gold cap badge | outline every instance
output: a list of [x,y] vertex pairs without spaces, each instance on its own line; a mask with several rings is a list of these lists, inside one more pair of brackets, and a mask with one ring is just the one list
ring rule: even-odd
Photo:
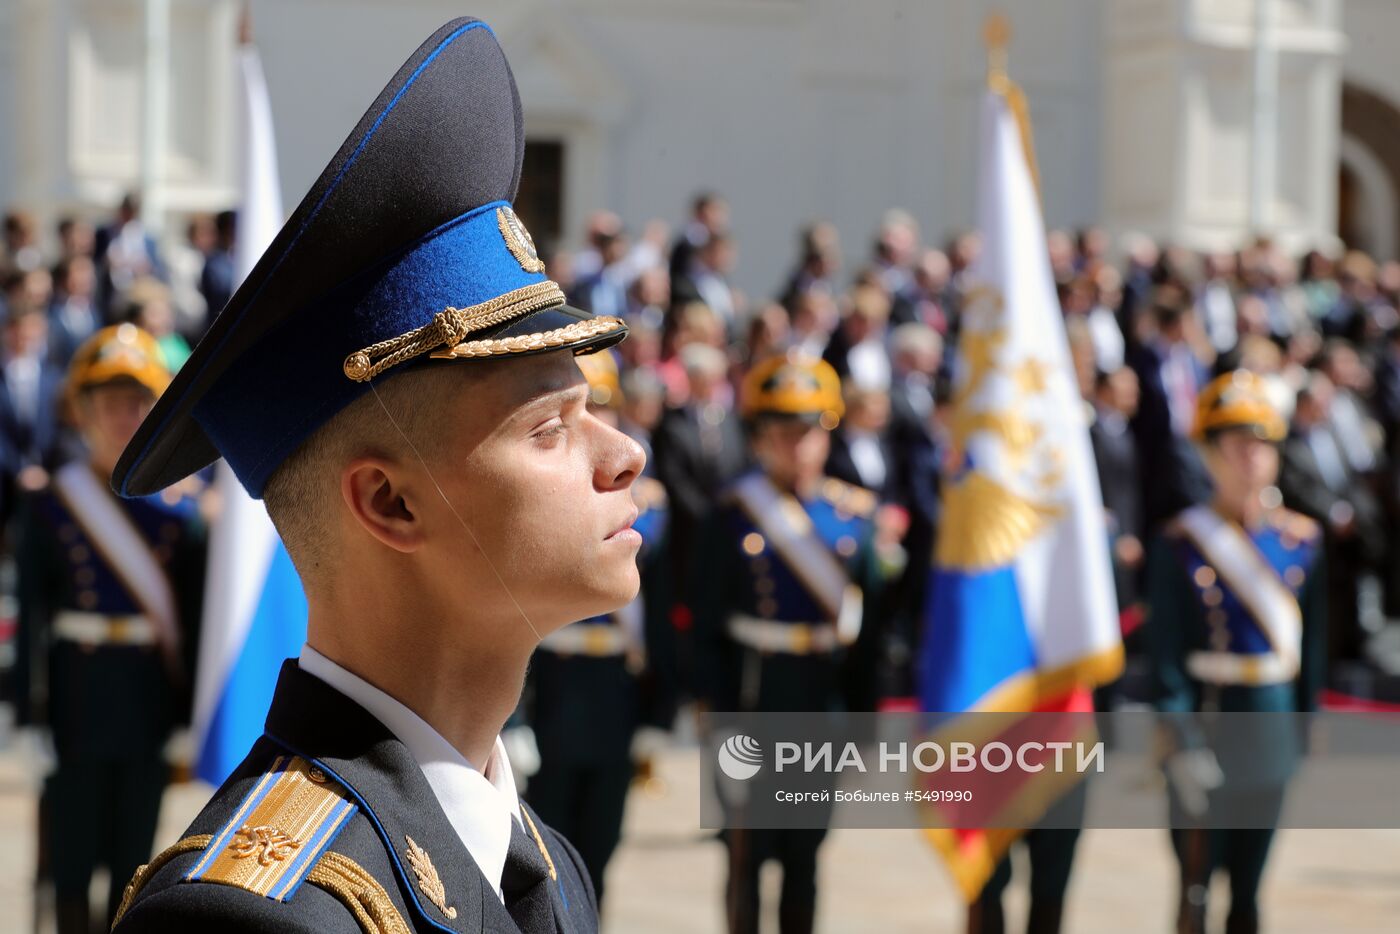
[[498,226],[508,249],[526,272],[539,273],[545,271],[545,265],[538,255],[534,242],[528,231],[509,206],[497,209]]

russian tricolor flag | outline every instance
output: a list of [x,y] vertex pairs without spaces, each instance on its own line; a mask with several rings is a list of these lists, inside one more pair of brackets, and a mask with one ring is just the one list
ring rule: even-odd
[[[218,462],[215,485],[222,499],[222,512],[211,533],[205,608],[196,677],[193,734],[196,750],[195,776],[218,786],[228,777],[260,735],[283,659],[297,655],[306,637],[307,604],[300,580],[262,505],[247,494],[226,463]],[[238,53],[243,114],[242,200],[235,263],[240,280],[250,272],[283,223],[270,104],[257,50],[245,41]]]
[[[1088,408],[1078,389],[1063,320],[1052,281],[1020,90],[1000,75],[983,102],[977,215],[982,244],[966,297],[955,362],[948,465],[920,653],[919,693],[924,712],[1092,710],[1089,689],[1120,674],[1122,649],[1101,497],[1088,434]],[[929,830],[968,901],[975,899],[1017,831]]]

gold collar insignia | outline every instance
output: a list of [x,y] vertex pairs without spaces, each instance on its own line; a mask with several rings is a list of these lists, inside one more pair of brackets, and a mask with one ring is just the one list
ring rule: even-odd
[[445,887],[427,851],[422,848],[410,837],[405,835],[408,849],[407,854],[410,865],[417,877],[419,889],[430,902],[449,920],[457,918],[457,908],[448,906]]

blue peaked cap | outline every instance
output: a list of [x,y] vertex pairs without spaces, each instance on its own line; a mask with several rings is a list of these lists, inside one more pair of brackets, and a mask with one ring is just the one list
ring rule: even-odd
[[367,111],[144,421],[113,472],[113,488],[124,497],[151,494],[224,457],[249,493],[258,498],[275,469],[333,415],[369,390],[370,381],[439,361],[556,351],[591,352],[615,343],[627,333],[622,321],[566,307],[560,288],[546,277],[532,240],[510,207],[519,183],[525,142],[521,105],[510,67],[490,28],[478,20],[458,19],[442,27],[409,58]]

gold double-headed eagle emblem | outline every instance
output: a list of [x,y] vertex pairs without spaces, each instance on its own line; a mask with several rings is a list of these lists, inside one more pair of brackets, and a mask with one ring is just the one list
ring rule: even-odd
[[301,847],[301,842],[278,828],[268,825],[253,827],[244,824],[235,834],[235,839],[228,845],[233,858],[240,859],[256,856],[258,863],[263,867],[285,860]]
[[1064,481],[1064,452],[1046,434],[1033,409],[1046,391],[1051,367],[1033,355],[1009,364],[1003,360],[1007,334],[1002,293],[984,285],[968,291],[966,321],[959,343],[960,365],[964,367],[954,393],[949,431],[952,444],[945,466],[940,533],[935,558],[943,568],[975,572],[1009,564],[1025,544],[1065,513],[1054,495]]

